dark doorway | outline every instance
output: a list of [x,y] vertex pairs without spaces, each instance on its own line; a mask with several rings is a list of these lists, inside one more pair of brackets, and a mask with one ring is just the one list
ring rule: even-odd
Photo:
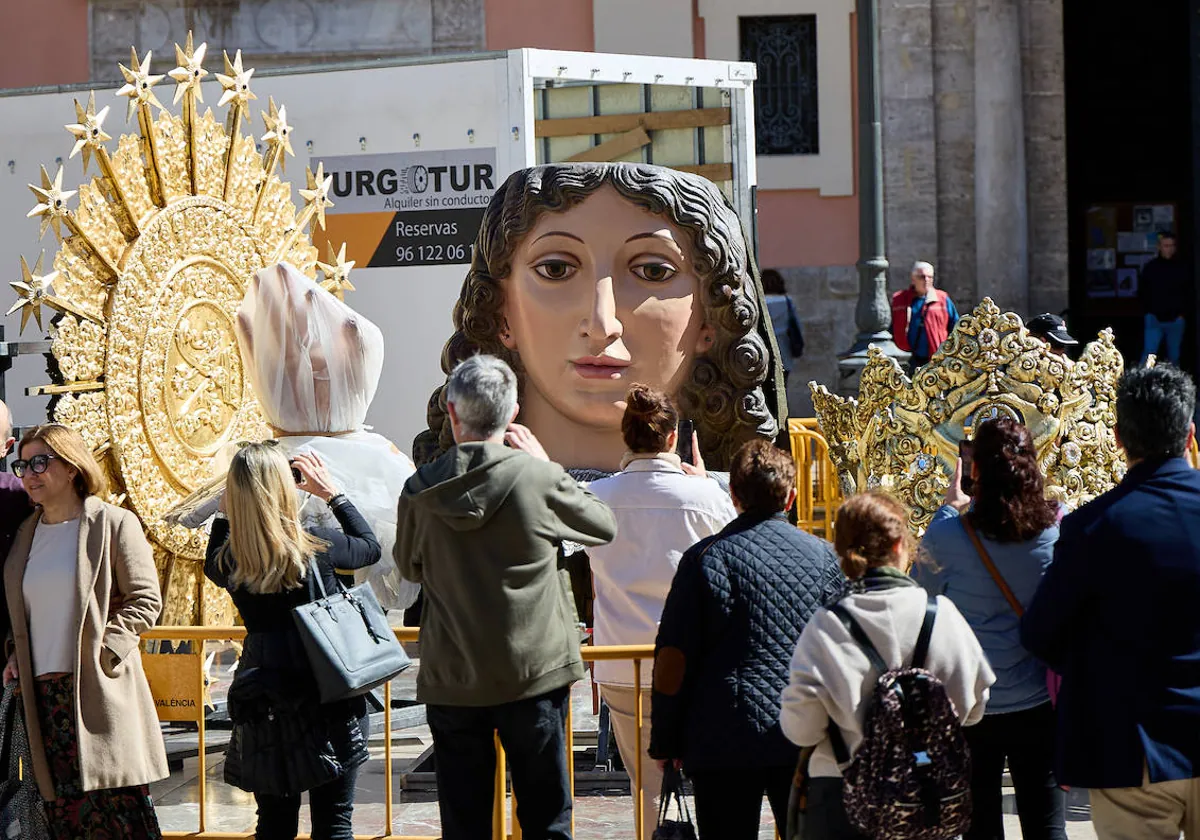
[[[1143,311],[1140,300],[1129,292],[1130,267],[1136,267],[1138,238],[1135,226],[1145,231],[1151,208],[1172,206],[1174,230],[1179,234],[1180,258],[1193,266],[1197,255],[1195,219],[1193,129],[1194,26],[1200,0],[1160,0],[1140,6],[1114,0],[1064,0],[1066,126],[1071,329],[1081,340],[1093,337],[1099,329],[1112,326],[1127,364],[1136,364],[1143,351]],[[1195,370],[1195,321],[1192,317],[1184,342],[1182,366]],[[1154,224],[1155,232],[1164,226],[1167,212],[1159,209]],[[1106,282],[1120,279],[1126,288],[1107,293]],[[1102,241],[1100,227],[1113,228],[1113,242]]]

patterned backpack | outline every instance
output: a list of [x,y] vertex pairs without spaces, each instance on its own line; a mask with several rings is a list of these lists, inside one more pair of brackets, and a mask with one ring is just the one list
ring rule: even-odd
[[840,603],[830,608],[846,627],[879,674],[865,723],[863,740],[852,760],[840,731],[831,721],[829,732],[836,760],[843,768],[845,809],[852,827],[875,840],[940,840],[957,837],[969,828],[971,818],[970,757],[959,720],[940,680],[923,668],[937,611],[936,597],[930,595],[910,666],[890,669],[856,620]]

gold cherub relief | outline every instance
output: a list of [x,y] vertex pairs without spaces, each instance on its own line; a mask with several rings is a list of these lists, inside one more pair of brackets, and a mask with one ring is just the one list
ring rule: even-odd
[[845,494],[881,488],[895,494],[911,508],[913,531],[922,532],[942,502],[952,476],[960,443],[980,421],[999,416],[1010,416],[1030,427],[1047,481],[1047,494],[1073,509],[1113,487],[1124,474],[1125,462],[1114,435],[1116,386],[1124,366],[1110,330],[1102,331],[1075,362],[1050,352],[1043,342],[1029,334],[1018,315],[1001,311],[991,299],[984,299],[958,326],[930,361],[909,378],[896,362],[874,348],[861,376],[858,399],[838,397],[817,383],[810,383],[816,414]]

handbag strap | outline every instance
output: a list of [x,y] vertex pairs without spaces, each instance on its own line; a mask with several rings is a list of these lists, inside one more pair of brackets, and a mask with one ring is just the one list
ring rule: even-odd
[[680,822],[692,823],[690,814],[683,791],[683,779],[682,772],[674,766],[673,761],[668,761],[664,768],[663,779],[660,794],[660,801],[658,822],[660,826],[668,820],[671,800],[674,797]]
[[969,516],[964,514],[961,518],[965,531],[972,542],[981,560],[1008,603],[1013,612],[1020,618],[1024,615],[1024,608],[996,566],[982,542],[978,533],[970,521]]

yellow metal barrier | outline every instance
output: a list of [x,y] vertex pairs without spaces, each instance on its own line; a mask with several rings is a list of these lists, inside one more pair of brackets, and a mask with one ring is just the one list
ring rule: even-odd
[[803,530],[832,540],[835,514],[843,500],[835,467],[829,457],[827,442],[817,429],[816,419],[811,418],[794,418],[787,421],[792,453],[797,465],[797,525]]
[[[632,785],[635,808],[635,840],[645,840],[649,829],[642,824],[643,704],[641,694],[641,661],[653,658],[654,645],[630,646],[584,646],[580,649],[584,661],[630,660],[634,669],[634,686],[637,698],[635,713],[637,736]],[[198,726],[198,789],[199,799],[197,832],[163,831],[164,838],[195,838],[199,840],[237,840],[254,837],[253,832],[236,833],[207,831],[207,787],[204,706],[201,702],[191,706],[197,710],[193,720]],[[434,840],[430,835],[413,836],[393,834],[394,826],[391,708],[391,685],[384,684],[384,725],[385,835],[356,835],[357,840]],[[246,635],[245,627],[160,626],[142,634],[143,641],[157,640],[190,641],[201,644],[210,641],[243,641]],[[508,828],[510,814],[505,806],[507,789],[504,751],[497,737],[496,746],[497,756],[493,820],[493,840],[521,840],[521,830],[516,818],[516,797],[512,797],[512,832]],[[572,711],[568,702],[567,735],[568,760],[571,764],[571,796],[575,794]],[[203,655],[187,658],[195,663],[199,698],[203,696]],[[396,637],[402,642],[416,642],[419,632],[417,628],[395,629]],[[173,714],[170,719],[179,720],[180,716]],[[156,704],[161,705],[160,697],[156,696]]]

